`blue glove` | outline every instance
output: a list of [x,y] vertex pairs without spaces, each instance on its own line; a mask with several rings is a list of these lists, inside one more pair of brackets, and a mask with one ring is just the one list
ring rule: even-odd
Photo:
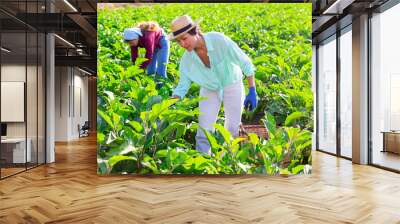
[[250,87],[249,90],[249,92],[245,99],[244,103],[244,107],[249,110],[252,111],[257,107],[257,95],[255,87]]

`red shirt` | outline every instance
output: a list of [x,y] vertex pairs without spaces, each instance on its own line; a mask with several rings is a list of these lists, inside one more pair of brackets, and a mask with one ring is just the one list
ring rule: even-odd
[[146,51],[145,56],[148,60],[142,63],[140,67],[140,68],[144,69],[151,63],[154,53],[155,49],[158,48],[160,49],[161,47],[159,43],[161,38],[163,34],[161,29],[157,30],[159,31],[145,31],[143,32],[143,36],[139,37],[138,46],[134,47],[131,47],[131,59],[134,64],[138,56],[138,47],[146,48],[145,49]]

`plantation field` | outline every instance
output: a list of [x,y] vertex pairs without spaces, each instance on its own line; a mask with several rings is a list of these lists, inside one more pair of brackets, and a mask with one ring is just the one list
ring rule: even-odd
[[[177,174],[240,174],[247,173],[272,174],[288,174],[309,173],[311,169],[311,141],[313,97],[311,90],[311,4],[219,4],[167,4],[111,9],[98,9],[98,173]],[[204,18],[200,25],[202,32],[216,31],[224,33],[237,43],[249,56],[256,67],[256,81],[259,104],[254,112],[244,112],[242,121],[246,124],[264,124],[271,136],[268,140],[261,139],[254,134],[249,134],[248,139],[240,138],[234,139],[223,127],[223,115],[216,125],[217,133],[206,133],[212,148],[212,155],[204,155],[194,150],[197,125],[199,87],[193,84],[185,99],[180,101],[168,99],[179,79],[179,60],[185,50],[176,43],[171,43],[167,79],[161,80],[147,74],[138,67],[143,59],[139,59],[134,66],[130,60],[130,49],[121,36],[124,28],[135,26],[139,21],[156,20],[169,34],[169,26],[174,17],[188,13],[194,20]],[[156,82],[163,82],[164,86],[160,89],[156,88]]]

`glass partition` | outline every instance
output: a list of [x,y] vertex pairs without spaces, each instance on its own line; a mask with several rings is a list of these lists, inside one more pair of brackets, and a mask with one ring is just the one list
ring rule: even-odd
[[398,59],[398,55],[400,51],[400,46],[398,42],[400,38],[400,31],[397,27],[400,20],[400,5],[397,5],[382,13],[374,15],[371,19],[372,39],[372,50],[371,97],[371,110],[372,159],[372,163],[376,165],[400,171],[400,102],[399,98],[400,94],[400,64]]
[[2,177],[8,176],[22,171],[26,169],[26,162],[31,162],[31,155],[30,144],[27,145],[26,136],[27,131],[26,118],[26,85],[27,65],[26,67],[27,53],[26,32],[23,30],[18,32],[2,32],[1,37],[1,79],[1,104],[0,108],[1,112],[2,137],[1,142],[1,162],[2,160],[1,173]]
[[319,45],[318,52],[318,106],[318,148],[320,150],[336,154],[336,84],[336,36],[334,35],[323,43]]
[[0,45],[1,49],[0,66],[0,90],[1,132],[2,134],[0,148],[0,179],[36,166],[45,162],[45,69],[44,69],[46,54],[45,49],[45,35],[31,26],[23,22],[26,13],[38,13],[42,12],[45,1],[0,1]]
[[351,25],[342,31],[340,38],[340,123],[340,142],[341,144],[340,149],[341,155],[348,158],[352,158],[352,36]]
[[46,81],[45,76],[46,55],[45,48],[46,41],[44,33],[38,33],[38,62],[37,69],[38,67],[37,86],[37,98],[38,102],[37,109],[38,107],[37,128],[38,134],[37,139],[38,143],[38,156],[37,161],[39,165],[45,163],[46,154],[45,147],[45,88],[46,87],[45,82]]

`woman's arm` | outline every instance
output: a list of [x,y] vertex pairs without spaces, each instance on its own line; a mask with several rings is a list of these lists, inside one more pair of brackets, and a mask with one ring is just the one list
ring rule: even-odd
[[255,73],[255,68],[250,59],[236,43],[229,38],[230,37],[225,36],[225,41],[228,53],[228,54],[231,58],[231,60],[238,64],[244,74],[247,78],[249,86],[249,92],[245,99],[244,104],[245,108],[250,110],[254,110],[257,106],[257,97],[255,81],[254,75]]
[[255,82],[254,75],[248,75],[247,78],[249,86],[249,88],[254,87],[255,88],[256,87]]
[[136,47],[131,47],[131,60],[133,64],[134,64],[138,56],[138,48]]
[[184,98],[184,97],[189,89],[191,84],[191,80],[189,79],[187,75],[188,73],[186,69],[184,69],[188,66],[187,63],[181,62],[184,60],[181,60],[179,69],[180,73],[180,77],[179,82],[177,86],[174,90],[172,96],[172,98],[180,98],[180,99]]

